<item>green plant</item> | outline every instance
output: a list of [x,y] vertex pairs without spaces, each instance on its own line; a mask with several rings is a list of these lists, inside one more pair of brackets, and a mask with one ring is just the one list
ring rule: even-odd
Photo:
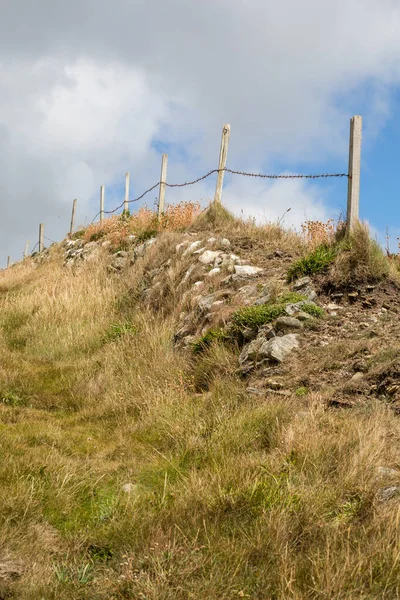
[[304,386],[301,386],[295,390],[296,397],[297,396],[302,397],[308,394],[308,388]]
[[323,244],[319,246],[292,264],[287,271],[287,281],[291,282],[296,279],[301,277],[315,274],[324,270],[333,262],[337,254],[337,247]]
[[105,336],[107,341],[114,341],[124,336],[129,335],[135,335],[138,333],[138,329],[136,325],[128,321],[124,321],[126,322],[116,323],[111,325],[108,330]]
[[13,392],[4,392],[0,393],[0,402],[4,404],[4,405],[16,407],[17,406],[22,406],[26,405],[26,402],[17,394]]
[[302,305],[301,310],[306,313],[315,318],[321,318],[323,317],[325,313],[323,309],[317,305],[313,303],[309,302],[307,302]]
[[299,294],[293,292],[289,292],[277,298],[275,303],[268,303],[258,306],[250,306],[239,309],[232,317],[232,327],[234,331],[239,331],[245,328],[256,329],[260,328],[264,324],[269,323],[284,315],[287,305],[303,301],[305,297]]

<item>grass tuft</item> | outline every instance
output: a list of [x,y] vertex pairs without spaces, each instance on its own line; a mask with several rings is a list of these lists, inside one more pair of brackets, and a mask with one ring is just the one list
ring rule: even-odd
[[287,272],[287,281],[291,282],[301,277],[313,275],[327,269],[331,265],[335,258],[337,251],[335,247],[324,244],[319,246],[318,246],[313,250],[293,263],[289,268]]

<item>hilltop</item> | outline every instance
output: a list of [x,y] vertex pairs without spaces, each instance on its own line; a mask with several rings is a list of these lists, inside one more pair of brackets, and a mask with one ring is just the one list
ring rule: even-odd
[[400,346],[399,341],[400,279],[398,258],[385,255],[362,224],[348,236],[340,224],[305,223],[302,235],[273,224],[262,226],[236,219],[217,205],[203,212],[193,203],[168,209],[161,224],[151,211],[122,215],[91,226],[0,273],[0,433],[2,456],[0,471],[0,599],[114,599],[179,600],[252,598],[259,600],[352,599],[397,599],[399,577],[400,439]]

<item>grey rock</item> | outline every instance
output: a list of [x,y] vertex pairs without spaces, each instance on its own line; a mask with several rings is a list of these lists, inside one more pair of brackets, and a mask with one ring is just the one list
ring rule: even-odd
[[305,312],[301,311],[300,312],[296,314],[296,318],[301,321],[306,321],[312,319],[312,316]]
[[302,277],[295,282],[293,286],[294,291],[299,291],[306,287],[310,286],[311,282],[311,281],[310,277]]
[[192,253],[197,249],[199,248],[202,242],[198,240],[197,241],[190,243],[188,247],[186,249],[183,254],[183,256],[185,256]]
[[230,240],[226,238],[222,238],[221,241],[221,246],[225,248],[228,248],[232,245],[231,244]]
[[256,267],[247,265],[235,265],[235,273],[237,276],[246,278],[248,277],[252,277],[256,276],[262,272],[262,270],[260,267]]
[[206,251],[202,253],[199,257],[198,261],[205,265],[209,264],[214,263],[215,259],[219,257],[221,253],[222,252],[218,251],[206,250]]
[[391,487],[386,487],[381,489],[378,493],[378,497],[380,501],[388,501],[396,497],[400,497],[400,486],[389,486]]
[[124,257],[115,257],[112,262],[111,265],[112,268],[116,270],[121,270],[128,266],[128,258]]
[[216,294],[209,294],[209,295],[202,297],[198,300],[198,307],[202,310],[207,310],[211,309],[212,306],[216,300]]
[[112,255],[115,257],[120,257],[125,258],[129,256],[129,253],[126,251],[119,251]]
[[83,248],[83,253],[86,254],[92,252],[96,247],[97,249],[98,245],[96,241],[92,241],[85,244]]
[[258,330],[257,329],[245,328],[241,330],[241,333],[245,339],[250,341],[255,339],[256,338],[258,334]]
[[216,275],[221,272],[221,268],[220,267],[216,267],[210,270],[207,274],[208,277],[212,277]]
[[281,331],[293,329],[301,329],[303,325],[302,325],[301,321],[293,317],[280,317],[276,320],[275,325],[275,329],[279,331]]
[[297,303],[289,304],[286,306],[285,311],[289,316],[294,316],[301,312],[303,307],[307,305],[311,305],[316,306],[314,302],[306,300]]
[[258,286],[254,284],[252,285],[247,285],[242,287],[238,290],[236,298],[242,303],[247,305],[252,304],[257,297],[259,293]]
[[380,466],[378,467],[377,468],[377,474],[381,477],[400,477],[400,471],[389,467]]
[[298,337],[297,334],[288,334],[281,337],[277,337],[263,343],[259,350],[260,355],[274,360],[278,362],[282,362],[287,355],[293,350],[299,347]]
[[281,337],[276,337],[268,341],[262,337],[258,337],[249,344],[244,347],[239,357],[239,365],[244,366],[250,361],[257,361],[261,362],[270,359],[281,363],[285,357],[294,349],[298,347],[299,343],[296,334],[289,334]]
[[254,305],[259,306],[265,304],[269,302],[271,298],[270,294],[267,294],[257,299],[254,303]]

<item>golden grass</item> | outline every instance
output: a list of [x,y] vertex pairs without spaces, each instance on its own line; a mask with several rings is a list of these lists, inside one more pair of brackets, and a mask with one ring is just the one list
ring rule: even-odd
[[[271,393],[264,398],[251,396],[236,372],[235,353],[215,345],[197,361],[173,350],[172,337],[184,300],[173,288],[187,265],[178,266],[173,259],[176,234],[167,231],[134,268],[118,276],[108,273],[105,259],[71,271],[62,267],[56,251],[47,262],[35,267],[30,260],[0,273],[0,443],[2,458],[0,465],[0,597],[22,600],[113,600],[137,598],[175,600],[206,598],[222,600],[241,598],[288,600],[397,598],[400,573],[399,503],[395,500],[382,505],[375,496],[382,484],[376,473],[377,465],[400,467],[399,419],[383,406],[371,403],[347,413],[327,411],[319,394],[287,398]],[[295,250],[295,238],[270,228],[271,238],[267,240],[264,229],[230,223],[225,231],[272,249],[277,241]],[[167,290],[162,301],[139,302],[146,273],[170,259],[172,264],[159,276]],[[12,578],[18,562],[22,575]]]

